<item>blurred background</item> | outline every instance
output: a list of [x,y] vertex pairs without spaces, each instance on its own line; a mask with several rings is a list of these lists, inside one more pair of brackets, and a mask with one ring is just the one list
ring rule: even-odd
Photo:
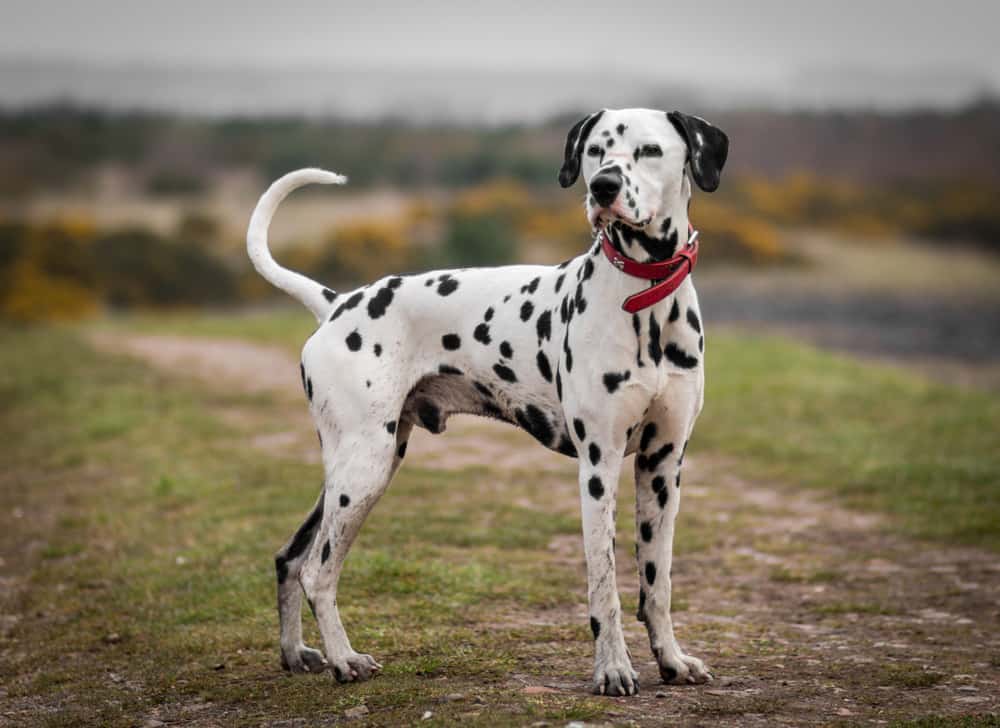
[[[3,0],[0,19],[0,724],[64,726],[307,725],[350,718],[359,724],[498,725],[794,725],[995,726],[1000,708],[1000,49],[1000,4],[972,0],[851,3],[785,1],[677,3],[296,2],[292,3]],[[384,677],[356,687],[292,678],[279,670],[272,557],[316,499],[321,456],[299,383],[299,353],[315,322],[250,269],[243,235],[256,199],[274,178],[297,167],[320,166],[348,175],[348,187],[301,189],[280,207],[270,234],[279,262],[342,289],[391,273],[443,267],[562,261],[589,247],[581,184],[563,191],[556,180],[568,128],[596,108],[634,106],[698,113],[729,133],[731,154],[717,194],[694,193],[691,218],[703,237],[696,282],[706,327],[706,404],[686,455],[671,602],[681,644],[710,664],[717,679],[710,690],[663,686],[638,621],[631,464],[622,476],[616,550],[624,629],[644,691],[627,702],[590,696],[591,651],[576,462],[544,450],[526,433],[490,420],[455,417],[442,437],[415,430],[402,468],[353,549],[338,597],[352,642],[386,664]],[[307,613],[306,641],[320,645]]]
[[581,251],[589,240],[579,190],[564,191],[555,183],[565,132],[578,117],[599,107],[644,106],[702,114],[727,131],[733,144],[723,186],[716,195],[696,195],[693,218],[705,241],[699,283],[708,321],[775,327],[826,345],[908,360],[994,387],[993,367],[1000,352],[1000,100],[1000,50],[989,36],[998,21],[996,6],[972,1],[922,8],[894,0],[877,3],[861,19],[832,3],[764,2],[759,8],[721,2],[669,9],[643,1],[616,13],[561,3],[496,13],[490,4],[380,3],[347,8],[316,1],[258,11],[236,2],[150,6],[105,0],[70,6],[57,2],[6,3],[0,50],[0,317],[24,323],[154,308],[259,306],[282,300],[250,269],[243,250],[244,229],[256,198],[272,179],[299,166],[323,166],[350,176],[349,188],[302,191],[280,208],[272,243],[282,263],[341,288],[387,273],[433,267],[557,261]]

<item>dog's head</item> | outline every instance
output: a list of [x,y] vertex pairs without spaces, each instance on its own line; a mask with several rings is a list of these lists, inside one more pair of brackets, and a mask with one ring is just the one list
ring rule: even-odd
[[595,227],[616,220],[635,228],[643,228],[662,219],[678,201],[688,202],[691,190],[686,170],[702,190],[713,192],[718,186],[728,152],[728,138],[721,130],[700,118],[675,111],[667,113],[649,109],[604,110],[588,115],[575,124],[567,136],[564,161],[558,178],[564,188],[570,186],[582,175],[588,187],[587,206],[588,221]]

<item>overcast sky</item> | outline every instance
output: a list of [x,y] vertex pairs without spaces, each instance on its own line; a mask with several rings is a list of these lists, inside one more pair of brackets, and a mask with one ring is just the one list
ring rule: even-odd
[[620,78],[682,83],[733,90],[778,93],[794,85],[800,93],[811,84],[832,84],[847,93],[854,83],[904,89],[903,94],[941,94],[960,83],[983,90],[1000,88],[1000,3],[995,0],[889,0],[822,2],[783,0],[668,2],[661,0],[604,3],[495,1],[347,2],[316,0],[260,3],[253,0],[175,0],[155,3],[144,0],[0,0],[0,58],[56,59],[118,64],[284,68],[471,69],[610,72]]

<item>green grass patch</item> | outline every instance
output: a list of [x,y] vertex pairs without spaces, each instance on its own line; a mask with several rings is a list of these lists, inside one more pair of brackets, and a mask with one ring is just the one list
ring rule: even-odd
[[749,477],[832,491],[855,508],[888,512],[902,529],[917,536],[1000,549],[1000,449],[996,435],[1000,430],[1000,396],[941,385],[896,368],[861,362],[777,338],[722,333],[711,336],[706,349],[707,382],[706,407],[695,431],[691,452],[710,450],[739,458]]

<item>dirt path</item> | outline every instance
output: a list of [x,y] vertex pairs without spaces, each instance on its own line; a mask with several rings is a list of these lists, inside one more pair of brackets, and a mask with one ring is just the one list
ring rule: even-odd
[[[659,687],[642,626],[626,618],[627,637],[645,689],[637,700],[609,700],[608,721],[650,724],[651,716],[674,724],[759,725],[814,723],[884,724],[902,716],[994,714],[1000,711],[1000,560],[988,552],[914,542],[889,531],[880,516],[847,511],[816,494],[745,481],[732,462],[695,453],[689,464],[680,521],[691,542],[708,544],[677,555],[674,570],[676,628],[685,648],[709,661],[717,678],[712,685],[680,689]],[[225,340],[104,334],[94,340],[102,349],[128,353],[170,373],[276,397],[275,415],[286,422],[260,422],[261,432],[250,443],[266,452],[317,459],[314,436],[302,405],[294,359],[282,350]],[[455,418],[443,437],[415,430],[408,463],[432,468],[458,469],[476,465],[573,472],[573,463],[536,447],[528,437],[505,426],[482,420]],[[511,688],[584,692],[580,664],[559,665],[561,676],[512,675]],[[576,537],[557,540],[548,546],[554,562],[579,569],[583,586],[582,541]],[[631,536],[618,538],[621,591],[634,596],[637,586],[630,555]],[[524,613],[497,617],[522,623],[548,623],[553,615]],[[583,588],[577,614],[558,614],[559,620],[587,619]],[[572,477],[566,477],[564,502],[576,507]],[[248,425],[247,414],[234,410],[222,414]],[[547,666],[559,661],[544,644]]]

